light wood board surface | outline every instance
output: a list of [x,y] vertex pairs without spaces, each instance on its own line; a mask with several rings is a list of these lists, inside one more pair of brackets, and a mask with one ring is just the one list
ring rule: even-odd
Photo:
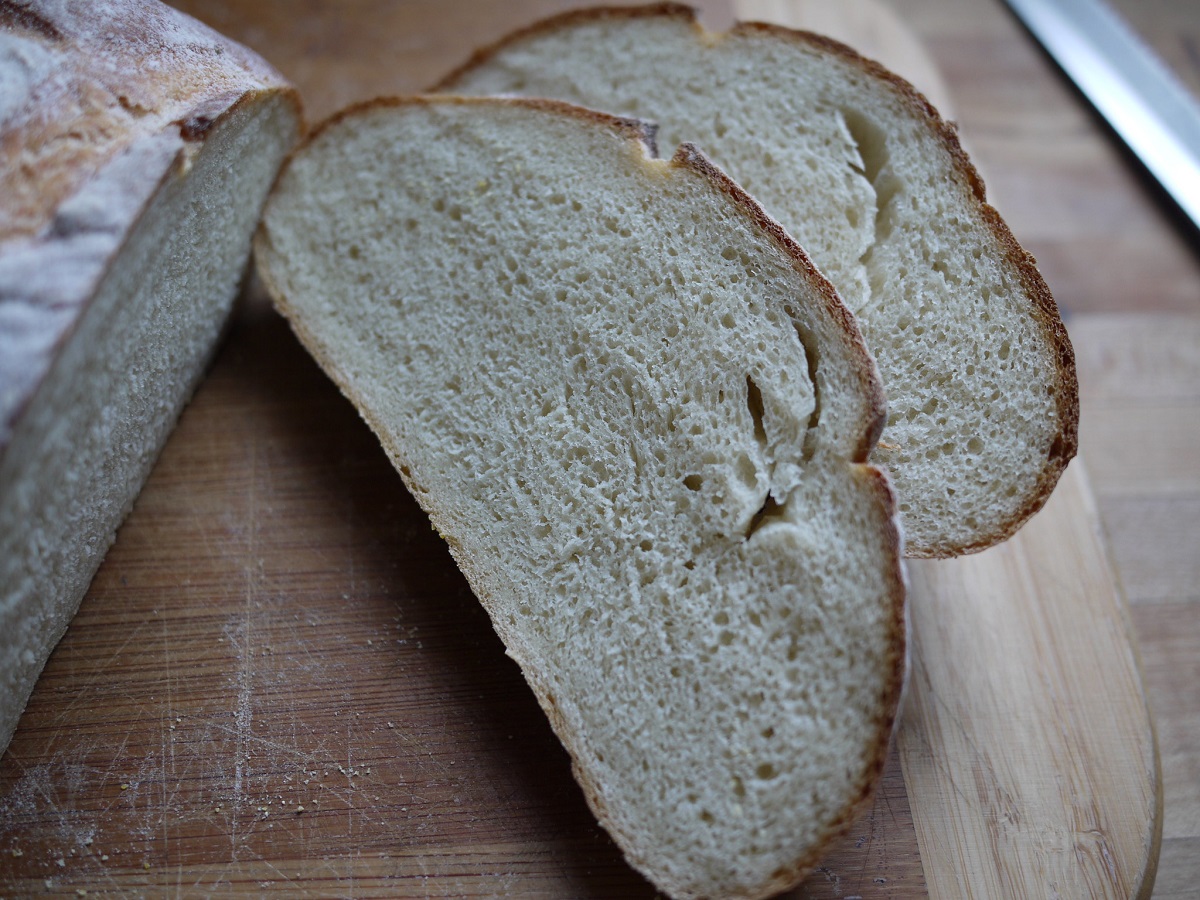
[[[648,896],[653,892],[627,867],[587,813],[561,751],[456,571],[366,431],[272,315],[252,300],[177,432],[43,679],[0,771],[0,893],[102,891],[194,895],[272,890],[300,896]],[[1084,452],[1121,583],[1133,602],[1152,703],[1159,712],[1166,789],[1165,838],[1156,896],[1195,896],[1200,854],[1200,714],[1196,601],[1197,479],[1169,448],[1195,446],[1185,415],[1198,401],[1195,344],[1185,326],[1200,312],[1200,265],[1017,27],[990,3],[901,0],[892,5],[948,75],[957,115],[1001,209],[1037,256],[1068,313],[1084,382]],[[419,88],[482,42],[562,6],[548,1],[507,4],[270,2],[180,4],[265,54],[300,84],[315,118],[364,95]],[[963,863],[945,864],[920,834],[916,772],[894,756],[874,806],[797,896],[916,897],[936,892]],[[1101,619],[1101,632],[1119,645],[1120,622]],[[1090,711],[1108,695],[1100,687],[1072,715]],[[1086,481],[1063,499],[1087,506]],[[1006,822],[991,819],[992,837],[1010,837]],[[718,25],[728,11],[709,3],[708,20]],[[1128,309],[1129,317],[1115,320],[1087,313]],[[1081,829],[1085,847],[1100,847],[1096,834]],[[983,891],[988,873],[967,869]],[[1165,323],[1153,310],[1183,313]]]

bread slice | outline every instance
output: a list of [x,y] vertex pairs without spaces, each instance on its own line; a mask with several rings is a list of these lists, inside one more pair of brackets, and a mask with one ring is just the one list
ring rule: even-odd
[[664,147],[692,140],[765,206],[803,246],[856,314],[883,376],[891,417],[872,459],[888,468],[897,490],[908,552],[915,556],[948,556],[984,548],[1009,536],[1043,504],[1077,447],[1078,399],[1072,350],[1051,295],[1028,255],[985,199],[983,183],[962,150],[955,132],[913,88],[882,67],[823,37],[762,24],[740,24],[726,34],[707,33],[686,6],[578,11],[534,25],[482,51],[438,86],[453,93],[542,95],[657,121]]
[[900,543],[889,486],[880,471],[863,463],[884,418],[880,384],[852,317],[795,244],[695,148],[684,145],[669,162],[652,157],[647,126],[550,102],[444,98],[384,101],[347,111],[321,128],[285,166],[255,243],[262,277],[301,339],[373,427],[410,489],[431,516],[571,755],[589,804],[633,864],[664,890],[677,897],[762,896],[795,883],[866,800],[882,765],[901,691],[906,639]]
[[0,401],[0,750],[6,747],[38,675],[74,612],[216,343],[242,278],[262,203],[284,156],[299,134],[297,97],[278,74],[251,53],[158,2],[117,0],[102,4],[83,2],[0,4]]

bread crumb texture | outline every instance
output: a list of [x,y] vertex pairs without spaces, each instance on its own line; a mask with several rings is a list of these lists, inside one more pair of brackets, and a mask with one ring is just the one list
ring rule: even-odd
[[589,802],[635,866],[674,896],[761,896],[795,882],[868,794],[891,732],[904,669],[903,597],[898,540],[887,484],[876,470],[847,460],[877,414],[863,387],[876,377],[859,339],[822,283],[702,168],[652,158],[628,126],[534,103],[422,100],[357,110],[328,125],[293,160],[275,192],[257,243],[263,276],[304,341],[369,421],[449,545],[571,754]]
[[1045,284],[994,211],[982,203],[982,185],[950,130],[906,84],[831,42],[779,28],[744,25],[725,35],[706,34],[685,7],[568,14],[527,30],[482,53],[440,86],[454,93],[547,96],[656,121],[662,147],[694,141],[764,205],[802,245],[855,312],[882,374],[890,412],[883,444],[872,458],[888,467],[898,493],[908,548],[915,555],[950,555],[987,546],[1006,537],[1045,500],[1076,446],[1077,392],[1070,344]]

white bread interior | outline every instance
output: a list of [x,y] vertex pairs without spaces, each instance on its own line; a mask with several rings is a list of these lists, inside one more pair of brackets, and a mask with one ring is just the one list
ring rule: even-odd
[[645,126],[551,103],[412,98],[358,107],[325,124],[289,161],[271,198],[255,246],[261,276],[300,338],[374,429],[411,491],[431,516],[568,750],[588,802],[635,866],[673,897],[765,896],[796,883],[861,809],[880,772],[900,697],[906,659],[902,553],[890,490],[881,472],[864,462],[884,417],[878,378],[852,317],[792,240],[696,149],[683,146],[671,161],[652,158]]

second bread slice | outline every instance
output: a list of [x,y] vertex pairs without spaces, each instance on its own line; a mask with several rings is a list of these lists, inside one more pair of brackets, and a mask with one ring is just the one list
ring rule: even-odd
[[959,144],[956,133],[909,84],[848,48],[815,34],[746,22],[721,35],[704,31],[688,7],[661,4],[637,8],[602,8],[570,12],[513,34],[475,57],[440,85],[452,93],[540,95],[656,121],[666,142],[693,141],[764,205],[804,247],[856,314],[883,376],[891,418],[872,460],[887,467],[897,489],[908,549],[913,556],[949,556],[984,548],[1008,537],[1042,506],[1077,447],[1078,396],[1072,349],[1047,286],[1000,216],[985,202],[983,183]]
[[302,340],[371,424],[412,492],[429,513],[568,750],[589,804],[634,866],[675,897],[762,896],[796,883],[864,805],[881,770],[901,692],[905,661],[905,618],[900,540],[887,479],[865,463],[885,414],[878,378],[852,316],[794,243],[746,195],[691,146],[668,161],[653,158],[647,126],[558,104],[528,101],[410,99],[363,106],[327,122],[291,160],[269,205],[256,247],[265,281]]

